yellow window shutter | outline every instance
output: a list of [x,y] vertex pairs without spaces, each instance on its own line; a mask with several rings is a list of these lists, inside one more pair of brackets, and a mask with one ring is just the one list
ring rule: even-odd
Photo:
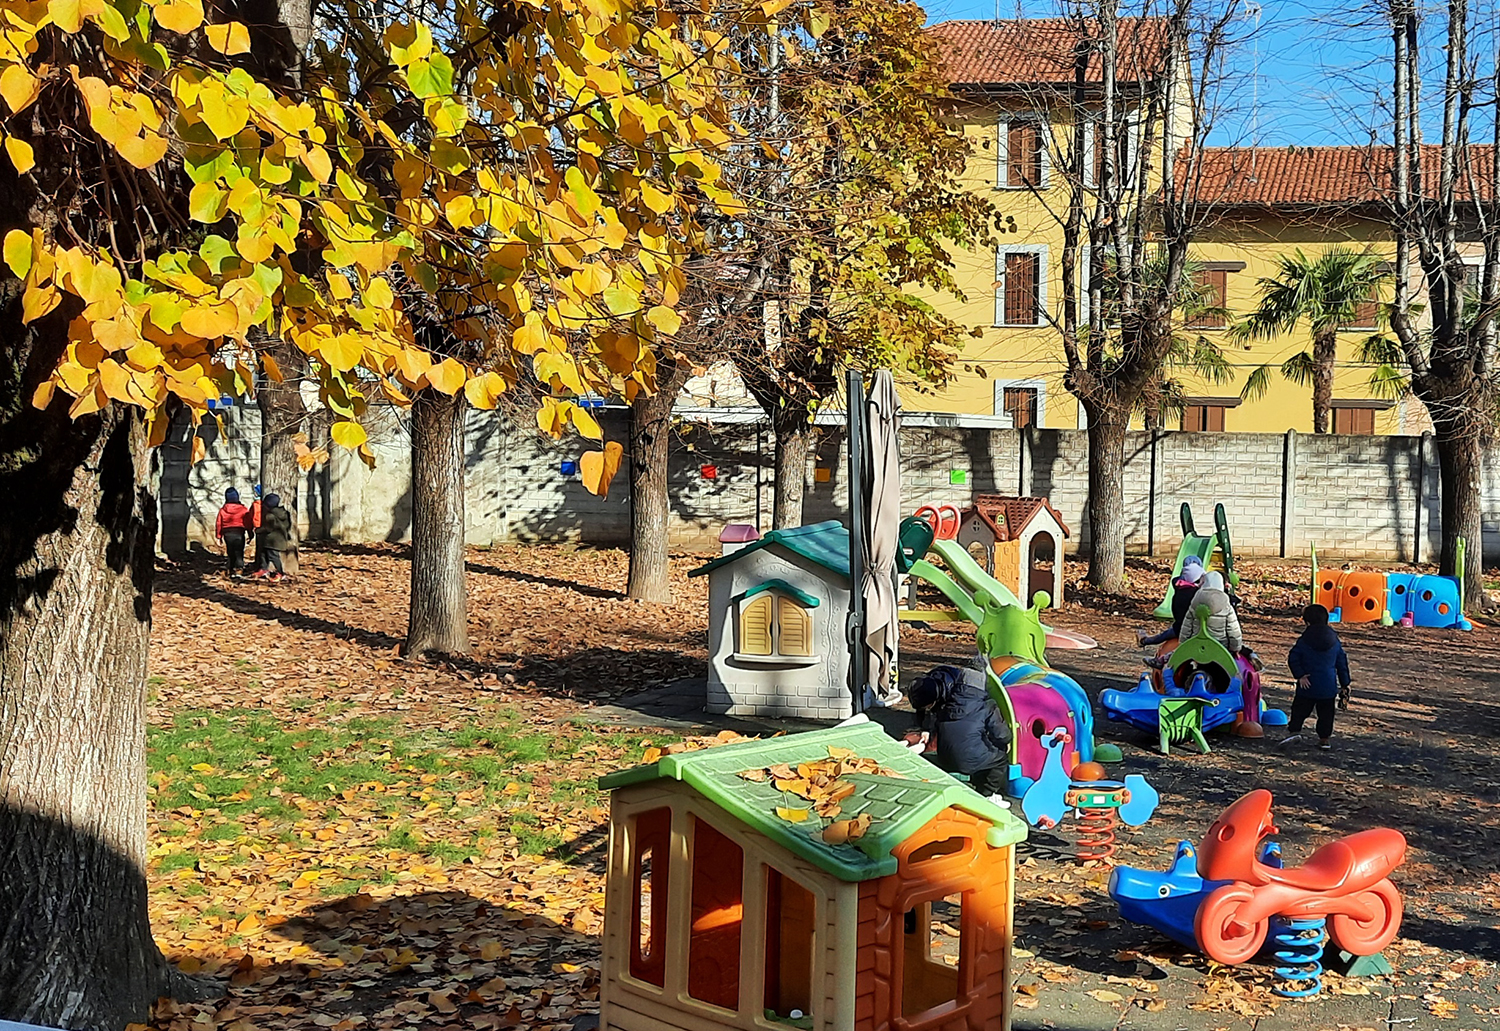
[[763,594],[742,606],[740,621],[740,653],[752,655],[770,655],[772,651],[772,599],[769,594]]
[[792,598],[778,597],[778,619],[779,641],[778,654],[792,656],[811,656],[811,626],[810,614],[806,608]]

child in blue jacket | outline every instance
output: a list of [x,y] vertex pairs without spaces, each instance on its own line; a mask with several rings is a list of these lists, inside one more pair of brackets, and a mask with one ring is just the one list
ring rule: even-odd
[[1288,655],[1288,666],[1297,683],[1290,714],[1289,736],[1282,741],[1283,745],[1300,740],[1302,727],[1308,716],[1317,710],[1316,726],[1320,748],[1328,750],[1333,727],[1336,702],[1346,697],[1351,681],[1347,657],[1338,637],[1329,625],[1329,611],[1322,605],[1310,605],[1304,609],[1303,618],[1306,628]]
[[933,670],[914,684],[910,691],[910,701],[936,744],[936,765],[950,772],[967,775],[972,787],[982,795],[999,795],[1007,783],[1010,764],[1010,729],[987,690],[982,670],[942,666]]

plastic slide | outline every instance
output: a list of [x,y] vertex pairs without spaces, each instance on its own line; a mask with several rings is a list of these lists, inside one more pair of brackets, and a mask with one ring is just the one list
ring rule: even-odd
[[[956,540],[933,540],[930,550],[937,553],[951,572],[952,576],[971,596],[981,589],[1002,604],[1025,608],[1011,590],[988,574]],[[1068,650],[1085,650],[1097,647],[1097,641],[1084,635],[1044,626],[1047,647]],[[923,576],[942,590],[943,585]],[[954,597],[945,590],[951,601]]]
[[1196,534],[1189,503],[1182,503],[1180,514],[1184,537],[1177,554],[1164,598],[1153,614],[1156,618],[1171,619],[1174,590],[1172,584],[1181,574],[1186,558],[1196,556],[1201,562],[1205,569],[1209,568],[1210,558],[1216,549],[1221,551],[1224,557],[1225,576],[1231,585],[1237,582],[1233,567],[1233,555],[1225,510],[1222,503],[1215,505],[1215,533],[1207,536]]

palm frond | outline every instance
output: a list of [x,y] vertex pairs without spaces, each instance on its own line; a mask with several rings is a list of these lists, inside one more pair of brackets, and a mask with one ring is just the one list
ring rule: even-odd
[[1398,400],[1408,395],[1411,391],[1410,381],[1397,366],[1390,365],[1379,365],[1372,371],[1368,381],[1368,387],[1374,396],[1392,400]]
[[1271,366],[1263,364],[1252,371],[1247,378],[1239,396],[1243,401],[1252,402],[1262,399],[1268,392],[1271,379]]
[[1303,351],[1287,359],[1280,367],[1280,371],[1283,376],[1299,386],[1307,386],[1312,383],[1316,367],[1315,363],[1310,353]]

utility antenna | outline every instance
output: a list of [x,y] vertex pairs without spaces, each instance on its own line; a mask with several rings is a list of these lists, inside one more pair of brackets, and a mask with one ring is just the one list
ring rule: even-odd
[[1258,98],[1259,76],[1259,55],[1258,50],[1259,32],[1262,10],[1261,5],[1253,0],[1248,0],[1246,7],[1246,14],[1253,19],[1255,28],[1252,40],[1252,101],[1251,124],[1251,143],[1254,148],[1260,145],[1259,131],[1259,111]]

